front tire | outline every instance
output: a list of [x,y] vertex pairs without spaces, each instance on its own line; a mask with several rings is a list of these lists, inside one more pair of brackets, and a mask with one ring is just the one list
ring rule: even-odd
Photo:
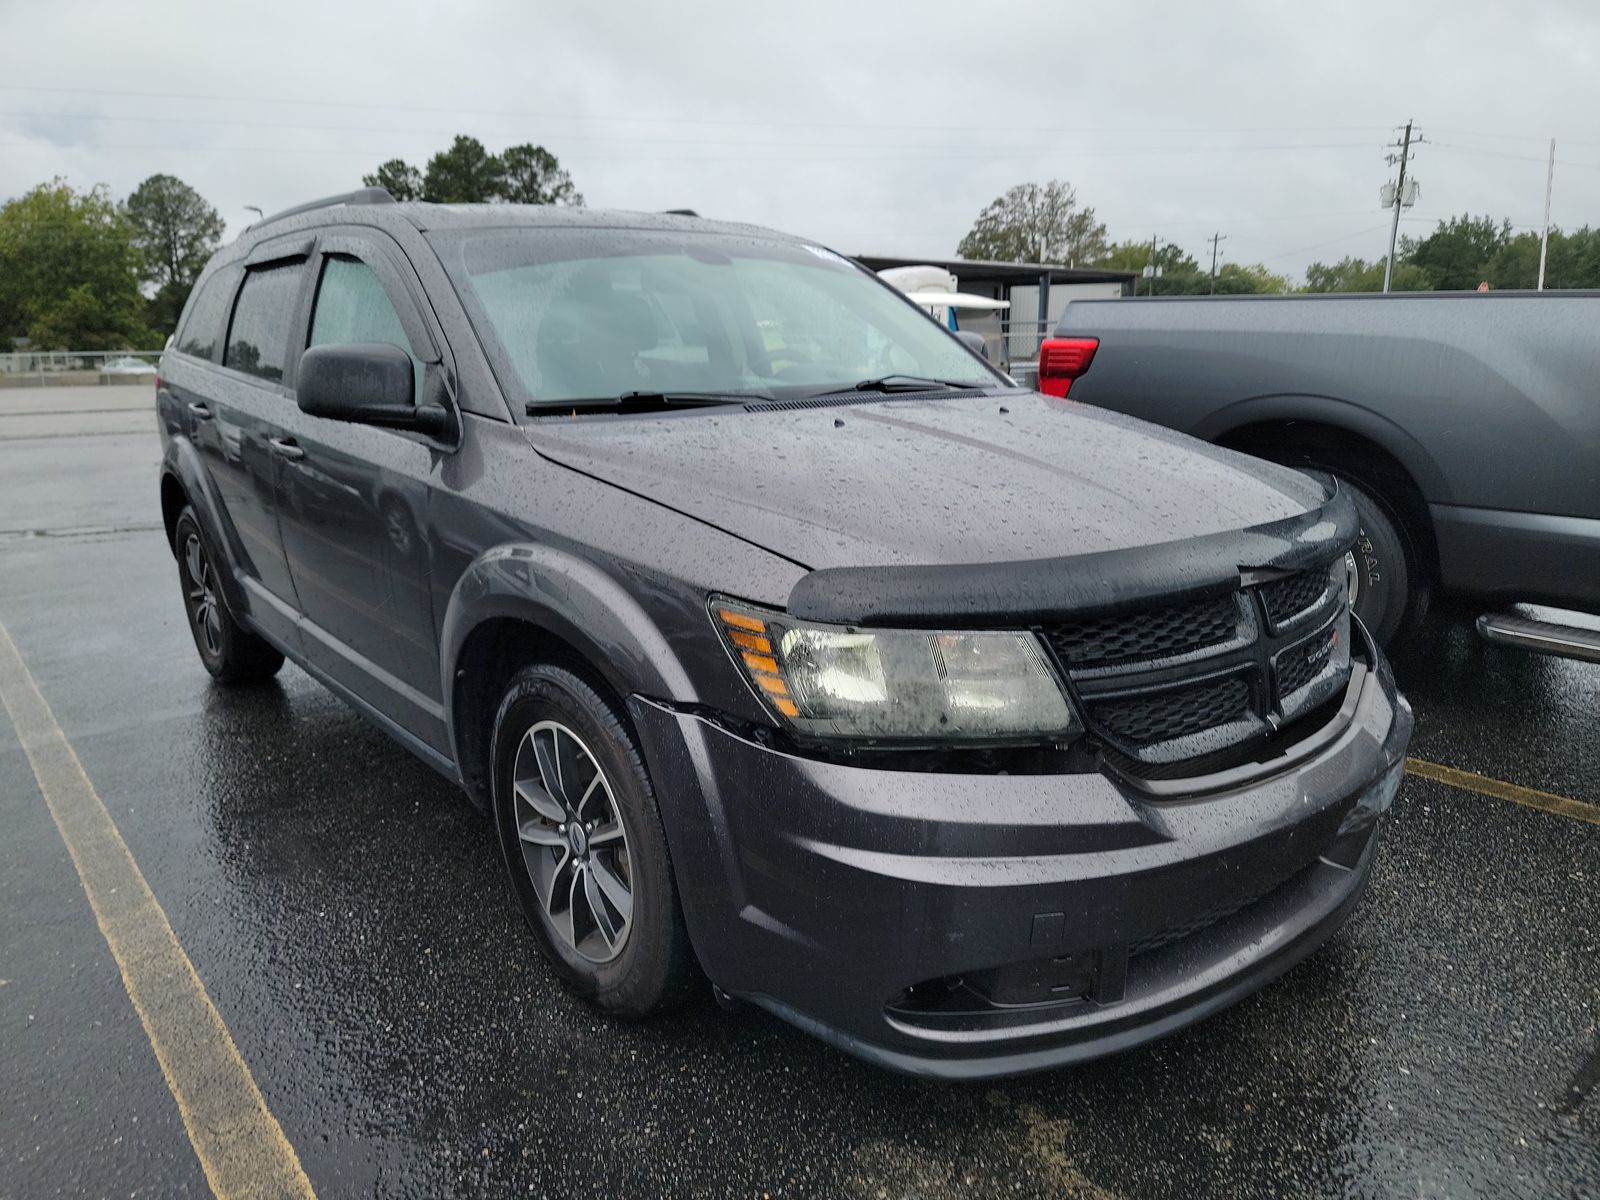
[[1353,551],[1359,584],[1353,611],[1380,646],[1388,647],[1403,630],[1415,629],[1427,609],[1428,596],[1410,543],[1390,509],[1365,484],[1335,470],[1341,487],[1350,493],[1362,525]]
[[209,550],[193,507],[184,507],[174,527],[174,543],[188,624],[203,665],[218,682],[230,685],[257,684],[273,677],[283,665],[284,657],[277,649],[239,624],[229,612],[222,591],[219,567]]
[[694,982],[695,968],[653,790],[638,747],[618,711],[588,681],[564,667],[543,664],[527,667],[512,678],[496,715],[492,747],[494,816],[513,892],[540,948],[565,983],[604,1010],[623,1016],[644,1016],[680,1002]]

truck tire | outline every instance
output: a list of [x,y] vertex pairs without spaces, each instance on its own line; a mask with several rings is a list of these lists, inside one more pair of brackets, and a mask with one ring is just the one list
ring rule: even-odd
[[1321,468],[1336,476],[1354,501],[1362,527],[1353,551],[1359,584],[1353,611],[1379,645],[1388,648],[1403,631],[1415,628],[1427,609],[1428,595],[1411,544],[1391,509],[1363,483],[1334,468]]

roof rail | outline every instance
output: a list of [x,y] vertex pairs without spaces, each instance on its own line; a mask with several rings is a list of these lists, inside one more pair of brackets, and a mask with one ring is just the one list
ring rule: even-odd
[[284,209],[260,220],[247,228],[254,229],[301,213],[339,205],[388,205],[396,202],[393,196],[383,187],[368,187],[307,202]]
[[663,215],[676,215],[680,216],[697,218],[701,215],[695,210],[686,208],[663,210]]

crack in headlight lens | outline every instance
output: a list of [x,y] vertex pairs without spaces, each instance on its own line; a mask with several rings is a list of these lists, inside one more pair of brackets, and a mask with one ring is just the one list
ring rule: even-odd
[[733,654],[768,705],[794,729],[813,736],[951,741],[1027,737],[1069,738],[1082,729],[1034,634],[1026,631],[935,631],[842,627],[794,620],[783,614],[713,598],[712,613]]

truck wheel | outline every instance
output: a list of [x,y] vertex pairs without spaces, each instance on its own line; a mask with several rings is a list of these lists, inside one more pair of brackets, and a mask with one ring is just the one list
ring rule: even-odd
[[274,676],[284,663],[283,655],[264,639],[240,626],[229,613],[220,585],[219,568],[209,552],[193,507],[184,507],[174,527],[174,542],[188,623],[203,665],[218,682],[231,685],[262,682]]
[[1357,569],[1358,587],[1354,611],[1379,645],[1387,647],[1403,628],[1413,628],[1427,608],[1427,590],[1418,583],[1420,577],[1407,541],[1389,509],[1362,483],[1334,469],[1341,486],[1350,492],[1362,524],[1353,552]]
[[633,737],[613,707],[586,680],[558,665],[535,665],[513,676],[496,715],[492,747],[494,816],[513,891],[538,944],[563,981],[604,1010],[623,1016],[644,1016],[681,1001],[695,980],[694,960],[680,908],[666,842],[649,778]]

